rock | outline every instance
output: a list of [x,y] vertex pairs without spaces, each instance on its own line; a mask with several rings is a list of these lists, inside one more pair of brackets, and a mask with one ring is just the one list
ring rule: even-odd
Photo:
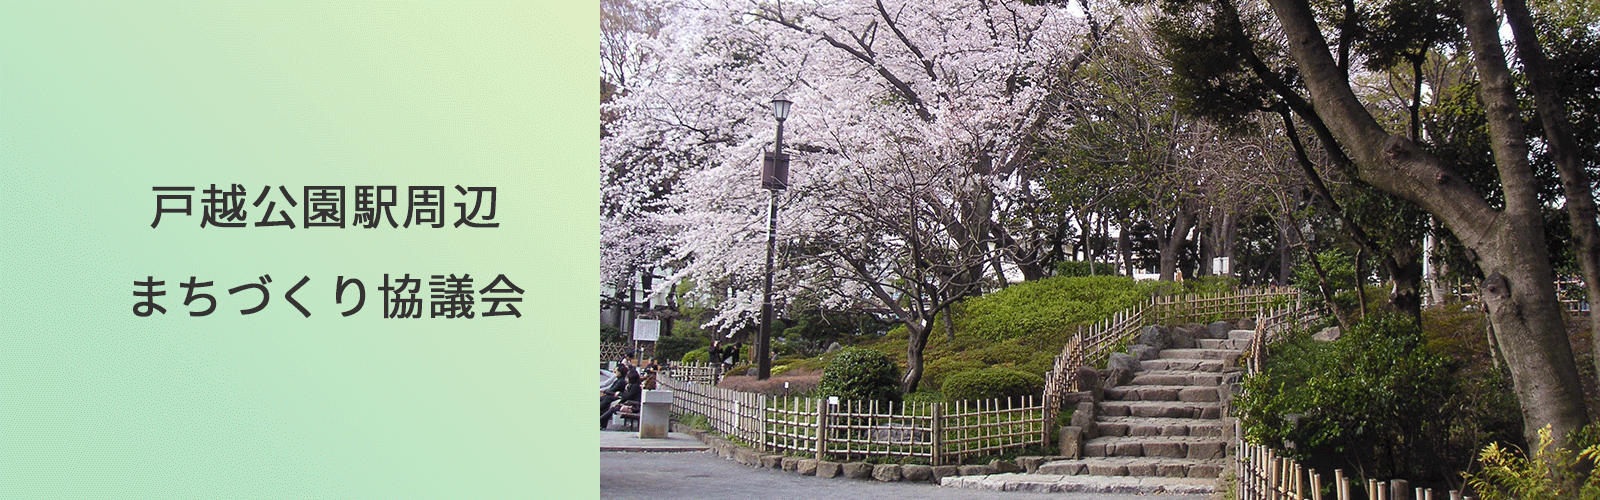
[[1237,329],[1244,330],[1255,330],[1256,326],[1256,322],[1254,318],[1245,318],[1238,321],[1236,325]]
[[1099,401],[1101,398],[1102,380],[1099,371],[1091,367],[1083,366],[1077,367],[1077,391],[1083,391],[1090,392],[1094,401]]
[[1171,340],[1170,347],[1177,349],[1191,349],[1197,347],[1194,334],[1189,331],[1180,329],[1174,332],[1171,336]]
[[1319,341],[1329,342],[1337,340],[1342,336],[1342,332],[1339,326],[1332,326],[1322,330],[1312,336],[1313,339]]
[[763,468],[767,468],[776,469],[781,468],[781,461],[787,457],[780,455],[764,455],[760,457],[760,466]]
[[963,465],[958,467],[959,472],[961,476],[991,475],[997,473],[994,468],[988,465]]
[[803,459],[798,461],[796,471],[803,475],[812,476],[816,475],[818,465],[818,461],[815,459]]
[[1141,361],[1158,359],[1160,349],[1142,344],[1132,344],[1127,349],[1128,354]]
[[[1110,369],[1106,375],[1105,380],[1105,388],[1113,388],[1126,385],[1133,379],[1134,372],[1121,367]],[[1121,353],[1114,353],[1113,356],[1120,354]]]
[[1169,335],[1169,331],[1166,327],[1158,325],[1151,325],[1143,328],[1138,335],[1137,339],[1137,343],[1152,347],[1158,350],[1167,348],[1170,344]]
[[933,467],[926,465],[909,464],[900,466],[902,476],[905,481],[912,482],[929,482],[934,480]]
[[902,476],[901,465],[897,464],[881,464],[872,467],[872,477],[881,482],[898,482],[902,480]]
[[937,483],[946,477],[959,476],[960,474],[958,466],[947,465],[945,466],[936,466],[932,467],[932,472],[933,476],[932,481]]
[[1215,321],[1206,326],[1206,327],[1210,334],[1209,338],[1213,338],[1224,339],[1228,338],[1228,332],[1235,329],[1233,325],[1225,321]]
[[[1073,408],[1080,403],[1087,402],[1092,403],[1096,401],[1093,392],[1087,391],[1071,392],[1063,394],[1060,400],[1060,408]],[[1098,378],[1098,373],[1095,377]]]
[[761,454],[749,449],[740,447],[735,449],[734,454],[734,461],[742,465],[753,467],[757,467],[761,466]]
[[1122,368],[1131,373],[1139,371],[1140,365],[1139,360],[1127,354],[1121,353],[1111,353],[1108,359],[1107,366],[1109,369]]
[[998,473],[1020,473],[1025,471],[1025,469],[1012,462],[1004,461],[997,459],[995,459],[990,462],[989,466],[993,468]]
[[[1060,427],[1059,440],[1059,454],[1069,459],[1079,459],[1082,455],[1082,442],[1084,441],[1083,428],[1075,426]],[[1022,464],[1022,457],[1017,460]],[[1037,464],[1033,467],[1037,469]]]
[[832,342],[827,348],[825,352],[829,353],[835,352],[843,348],[838,342]]
[[[1026,473],[1032,474],[1036,472],[1039,466],[1046,462],[1047,457],[1037,456],[1020,456],[1016,458],[1016,463],[1024,469]],[[1067,428],[1063,426],[1061,434],[1065,434]]]
[[850,462],[841,464],[841,473],[844,477],[852,479],[867,479],[872,477],[873,465],[863,462]]
[[787,456],[782,458],[781,465],[782,470],[792,472],[797,470],[800,459],[799,457]]
[[816,466],[815,477],[830,478],[839,476],[842,470],[842,464],[830,461],[817,461]]

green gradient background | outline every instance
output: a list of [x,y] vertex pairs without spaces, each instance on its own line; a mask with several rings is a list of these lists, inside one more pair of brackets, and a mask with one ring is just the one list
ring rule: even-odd
[[[594,335],[597,231],[595,45],[598,23],[595,3],[555,4],[300,3],[284,4],[146,3],[0,4],[0,283],[0,498],[232,499],[237,498],[484,498],[593,497],[598,496],[592,405]],[[245,184],[252,200],[263,186],[287,186],[300,204],[305,185],[446,185],[448,206],[456,185],[499,187],[498,228],[199,228],[199,217],[166,216],[154,230],[154,185],[204,186]],[[520,318],[383,320],[380,287],[385,274],[472,274],[480,288],[501,272],[527,291]],[[136,318],[132,282],[149,275],[166,280],[165,315]],[[219,309],[209,317],[188,317],[179,280],[213,280]],[[333,302],[334,278],[343,275],[363,280],[369,300],[355,317]],[[255,303],[251,291],[229,298],[226,289],[271,275],[271,303],[250,317],[236,312]],[[312,280],[295,295],[314,315],[304,319],[281,296],[304,275]]]

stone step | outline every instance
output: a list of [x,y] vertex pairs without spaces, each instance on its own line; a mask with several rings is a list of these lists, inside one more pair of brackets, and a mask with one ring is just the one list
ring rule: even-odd
[[1241,351],[1249,348],[1251,343],[1250,339],[1197,339],[1196,342],[1199,348],[1204,349],[1222,349],[1237,350]]
[[1192,371],[1215,372],[1224,372],[1230,365],[1218,360],[1186,359],[1156,359],[1140,361],[1140,372],[1161,371]]
[[1255,338],[1255,331],[1251,330],[1232,330],[1228,332],[1229,339],[1248,340]]
[[1226,457],[1227,443],[1222,437],[1202,436],[1103,436],[1083,442],[1083,457],[1144,457],[1206,459],[1222,459]]
[[1212,419],[1218,419],[1222,417],[1222,407],[1221,403],[1202,402],[1140,401],[1102,401],[1098,407],[1098,414],[1110,417],[1126,416],[1139,417],[1168,418]]
[[1206,386],[1213,387],[1228,383],[1233,383],[1238,381],[1240,375],[1235,373],[1177,370],[1151,370],[1139,372],[1132,378],[1130,385],[1160,385],[1183,386]]
[[1093,457],[1080,459],[1051,461],[1041,465],[1036,474],[1114,476],[1213,478],[1219,477],[1227,463],[1225,459],[1187,459],[1140,457]]
[[1216,419],[1152,418],[1130,417],[1100,417],[1095,423],[1097,431],[1103,436],[1177,436],[1224,437],[1227,429],[1224,421]]
[[1160,359],[1182,359],[1215,360],[1221,361],[1226,365],[1235,365],[1242,351],[1226,349],[1165,349],[1159,352]]
[[1188,495],[1211,495],[1217,492],[1217,480],[1200,477],[1189,478],[1116,476],[1112,477],[1047,474],[1007,474],[944,477],[939,486],[946,488],[960,488],[993,491],[1006,491],[1052,493],[1105,493],[1127,495],[1150,495],[1165,494]]
[[1105,399],[1119,401],[1172,401],[1195,402],[1213,402],[1220,401],[1218,386],[1158,385],[1129,385],[1105,389],[1104,394]]

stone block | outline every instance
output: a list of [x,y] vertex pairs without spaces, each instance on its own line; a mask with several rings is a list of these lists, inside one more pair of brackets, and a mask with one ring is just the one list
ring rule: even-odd
[[1166,437],[1177,437],[1190,435],[1191,427],[1187,425],[1167,425],[1160,427],[1160,435]]
[[901,473],[904,480],[910,482],[930,482],[935,481],[933,471],[933,467],[926,465],[908,464],[901,466]]
[[998,473],[1021,473],[1026,470],[1015,463],[1007,461],[1003,461],[998,459],[994,459],[988,464]]
[[995,474],[996,472],[990,465],[963,465],[958,467],[959,475],[964,476],[989,475]]
[[1082,474],[1085,466],[1083,463],[1074,461],[1054,461],[1041,465],[1037,473],[1051,475],[1077,475]]
[[1087,464],[1087,470],[1089,475],[1106,476],[1126,476],[1128,472],[1126,465],[1121,464],[1099,463]]
[[1121,442],[1115,443],[1109,452],[1112,456],[1125,457],[1136,457],[1143,456],[1143,444],[1139,442],[1126,442]]
[[1152,477],[1157,475],[1158,465],[1152,462],[1136,462],[1127,464],[1128,476],[1147,477]]
[[1107,443],[1102,441],[1090,440],[1082,443],[1082,457],[1103,457],[1107,456]]
[[881,464],[872,467],[872,477],[881,482],[898,482],[903,479],[901,465],[897,464]]
[[[1082,445],[1084,437],[1082,428],[1074,426],[1060,427],[1058,446],[1059,454],[1065,457],[1074,459],[1082,457]],[[1029,473],[1033,472],[1042,461],[1036,462],[1032,462],[1033,467],[1029,468],[1022,458],[1036,458],[1041,459],[1045,457],[1019,457],[1018,461]]]
[[1197,464],[1189,467],[1188,477],[1193,478],[1216,478],[1221,475],[1223,466],[1210,464]]
[[1215,402],[1219,401],[1219,394],[1216,387],[1187,387],[1177,391],[1177,400],[1187,402]]
[[840,475],[842,468],[842,464],[830,461],[818,461],[816,467],[815,476],[825,478],[832,478]]
[[781,468],[781,462],[785,457],[781,455],[764,455],[760,457],[760,466],[764,468],[769,468],[776,469]]
[[873,465],[865,462],[848,462],[841,465],[841,473],[844,477],[852,479],[867,479],[872,477]]
[[782,470],[792,472],[796,471],[801,458],[790,456],[782,457],[781,466]]
[[[1135,372],[1119,367],[1109,369],[1106,374],[1103,387],[1107,389],[1126,385],[1130,383],[1133,377]],[[1114,355],[1122,353],[1114,353]]]
[[761,454],[752,450],[740,447],[735,449],[734,456],[734,461],[742,465],[753,467],[761,467]]
[[1187,458],[1199,460],[1225,458],[1226,443],[1219,441],[1211,441],[1209,442],[1195,442],[1189,443],[1187,450]]
[[946,477],[960,476],[959,466],[947,465],[943,466],[936,466],[932,467],[933,478],[932,481],[937,483]]
[[1172,441],[1152,441],[1143,444],[1143,456],[1150,457],[1173,458],[1185,458],[1187,453],[1185,443]]
[[815,459],[802,459],[797,462],[796,471],[802,475],[812,476],[816,475],[818,465],[818,461]]
[[1159,466],[1157,475],[1165,477],[1186,477],[1188,473],[1189,465],[1185,464],[1163,464]]

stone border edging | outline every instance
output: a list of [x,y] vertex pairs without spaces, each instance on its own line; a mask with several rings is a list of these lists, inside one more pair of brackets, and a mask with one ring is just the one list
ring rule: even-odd
[[[1016,473],[1024,472],[1024,468],[1013,463],[995,459],[988,465],[954,465],[936,466],[913,464],[872,464],[864,462],[836,462],[776,454],[768,454],[742,446],[713,432],[690,428],[681,430],[706,444],[710,451],[726,459],[753,468],[766,468],[824,478],[844,478],[890,482],[923,482],[938,485],[946,477],[983,476],[1009,472]],[[1036,469],[1040,457],[1019,457],[1018,462],[1031,462]]]

